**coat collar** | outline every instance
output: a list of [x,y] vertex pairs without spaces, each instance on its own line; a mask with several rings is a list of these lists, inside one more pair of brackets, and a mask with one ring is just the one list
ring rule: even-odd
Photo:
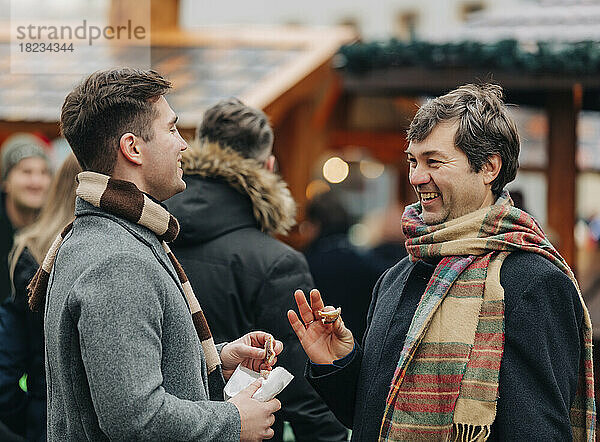
[[203,143],[192,147],[183,153],[183,167],[185,175],[194,175],[206,178],[213,178],[222,180],[239,192],[249,197],[252,204],[252,212],[260,228],[267,233],[286,234],[295,224],[296,205],[286,184],[279,176],[267,170],[259,163],[253,159],[244,158],[233,150],[215,143]]
[[161,263],[169,272],[177,283],[178,278],[173,267],[156,234],[149,229],[139,224],[133,223],[129,221],[96,207],[77,196],[75,206],[75,216],[78,218],[86,216],[98,216],[112,220],[124,228],[140,241],[151,248],[152,252]]

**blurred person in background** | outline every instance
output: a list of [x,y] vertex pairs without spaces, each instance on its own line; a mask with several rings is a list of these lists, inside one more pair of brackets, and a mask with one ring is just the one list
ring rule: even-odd
[[[81,169],[75,157],[72,153],[64,162],[56,174],[52,183],[44,206],[35,222],[22,230],[15,236],[14,246],[10,258],[10,274],[14,290],[11,299],[0,306],[0,420],[15,433],[27,440],[34,441],[44,441],[46,437],[46,390],[44,358],[43,312],[33,312],[29,309],[27,287],[57,235],[74,218],[76,178]],[[19,380],[26,373],[26,392],[19,387]],[[0,431],[0,439],[4,440],[3,436]]]
[[32,223],[36,218],[44,202],[51,180],[49,161],[44,149],[44,144],[41,139],[31,134],[19,133],[8,138],[0,148],[2,189],[0,196],[0,302],[8,298],[11,292],[11,286],[8,269],[8,256],[13,244],[14,233]]
[[302,226],[303,233],[311,239],[304,253],[316,285],[331,304],[341,307],[346,322],[355,335],[357,340],[361,342],[365,331],[367,314],[373,288],[384,269],[372,256],[359,250],[349,241],[348,232],[350,225],[350,216],[340,200],[332,191],[317,195],[307,203],[305,214],[306,220]]
[[274,171],[275,158],[272,154],[273,133],[266,116],[262,111],[245,105],[234,97],[220,102],[207,109],[198,130],[199,145],[190,147],[183,155],[184,179],[187,185],[186,190],[166,201],[167,207],[180,221],[181,233],[171,247],[184,267],[192,285],[201,289],[205,313],[216,340],[228,340],[257,328],[265,330],[284,342],[284,351],[279,357],[280,364],[295,376],[292,382],[279,396],[283,407],[276,415],[274,440],[282,440],[283,421],[289,421],[298,441],[324,441],[347,440],[347,431],[336,419],[303,376],[306,357],[285,317],[285,312],[295,304],[291,293],[298,288],[312,288],[314,284],[303,255],[271,235],[286,233],[295,223],[295,204],[285,182]]
[[386,270],[396,264],[407,255],[404,243],[406,239],[402,231],[402,216],[404,209],[404,205],[399,203],[394,203],[382,211],[377,211],[366,216],[361,222],[366,228],[368,235],[367,246],[370,247],[369,252],[370,257],[375,260],[381,274]]

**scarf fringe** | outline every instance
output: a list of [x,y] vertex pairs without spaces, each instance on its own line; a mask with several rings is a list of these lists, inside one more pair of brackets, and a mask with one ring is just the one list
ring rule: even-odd
[[[44,307],[46,299],[46,289],[55,258],[62,242],[72,227],[72,221],[57,235],[46,255],[39,269],[34,276],[27,287],[29,295],[28,301],[29,307],[33,312],[40,311]],[[40,289],[36,289],[39,285]]]
[[491,426],[488,425],[484,426],[476,426],[471,424],[453,423],[452,440],[454,442],[486,442],[491,434]]

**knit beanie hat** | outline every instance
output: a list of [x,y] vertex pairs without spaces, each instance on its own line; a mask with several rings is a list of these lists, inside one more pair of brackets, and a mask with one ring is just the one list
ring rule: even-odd
[[25,133],[19,133],[11,136],[3,143],[0,149],[1,157],[1,178],[3,182],[6,179],[11,169],[22,160],[31,157],[40,157],[49,163],[49,159],[44,149],[44,142],[39,138],[34,135]]

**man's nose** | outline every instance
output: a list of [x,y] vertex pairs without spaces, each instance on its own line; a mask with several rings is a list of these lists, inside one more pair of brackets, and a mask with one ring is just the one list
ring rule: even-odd
[[416,186],[428,183],[431,178],[428,172],[424,167],[418,165],[413,168],[409,170],[409,181],[412,186]]
[[188,145],[186,141],[179,135],[180,140],[181,144],[180,151],[185,151],[188,147]]

